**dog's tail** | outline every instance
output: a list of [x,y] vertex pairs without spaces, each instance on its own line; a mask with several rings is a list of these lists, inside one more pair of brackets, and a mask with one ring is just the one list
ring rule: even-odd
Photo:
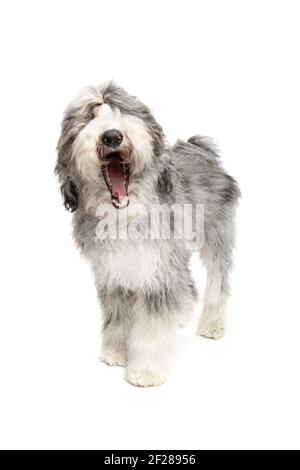
[[219,158],[220,154],[219,148],[218,147],[216,143],[210,137],[198,135],[194,135],[188,139],[188,143],[189,143],[198,147],[208,152],[213,155],[217,158]]
[[204,136],[199,135],[195,135],[190,137],[187,142],[180,140],[177,141],[172,148],[175,153],[180,154],[200,156],[205,160],[210,163],[214,165],[219,165],[219,160],[220,154],[219,150],[217,146],[211,138]]

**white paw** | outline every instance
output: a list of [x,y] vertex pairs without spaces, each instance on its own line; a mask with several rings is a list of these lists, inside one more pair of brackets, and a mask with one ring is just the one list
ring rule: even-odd
[[146,368],[131,367],[126,370],[126,375],[125,377],[127,381],[133,385],[141,387],[145,387],[156,386],[160,385],[164,383],[166,379],[165,375],[159,371],[156,371]]
[[207,338],[211,338],[217,340],[221,339],[224,336],[225,332],[225,324],[223,319],[219,319],[203,320],[201,318],[197,329],[197,334],[201,336],[203,336]]
[[118,366],[125,367],[127,363],[126,352],[126,351],[122,349],[118,349],[111,347],[102,347],[101,355],[100,356],[99,360],[111,366]]

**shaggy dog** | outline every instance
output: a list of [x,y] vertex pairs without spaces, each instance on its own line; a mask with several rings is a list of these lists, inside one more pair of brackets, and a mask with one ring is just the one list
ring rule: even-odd
[[[163,131],[146,105],[112,82],[84,89],[65,111],[58,147],[58,159],[55,171],[58,176],[65,206],[73,215],[74,238],[78,247],[91,263],[104,318],[101,359],[109,365],[126,366],[126,381],[138,386],[152,386],[162,384],[167,376],[173,349],[181,327],[193,309],[197,296],[189,265],[191,254],[195,249],[189,247],[185,236],[176,235],[174,228],[178,221],[187,222],[182,211],[168,218],[169,236],[149,236],[148,215],[151,207],[163,208],[162,215],[171,207],[201,206],[204,210],[203,236],[197,246],[207,270],[207,285],[204,298],[203,312],[198,325],[198,334],[210,338],[219,339],[224,335],[226,307],[229,291],[229,277],[234,239],[234,219],[239,190],[236,181],[223,170],[216,148],[207,137],[195,136],[185,142],[180,140],[172,147],[166,144]],[[133,225],[139,237],[117,236],[111,227],[127,228]],[[195,212],[191,213],[192,225],[195,229]]]

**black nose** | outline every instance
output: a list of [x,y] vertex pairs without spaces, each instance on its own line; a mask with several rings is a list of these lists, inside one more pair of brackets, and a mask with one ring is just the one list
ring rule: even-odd
[[109,147],[115,147],[119,146],[122,142],[123,141],[123,137],[122,133],[118,130],[114,129],[104,132],[101,138],[103,144]]

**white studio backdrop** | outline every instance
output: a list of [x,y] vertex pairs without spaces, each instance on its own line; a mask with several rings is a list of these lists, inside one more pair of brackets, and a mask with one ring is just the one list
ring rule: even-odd
[[[12,1],[0,5],[1,88],[1,176],[0,191],[1,213],[0,408],[0,448],[12,449],[204,449],[299,448],[299,351],[300,308],[299,303],[299,111],[300,107],[299,28],[299,2],[295,1],[130,1]],[[75,250],[71,239],[70,215],[64,211],[54,175],[55,151],[63,109],[81,87],[111,77],[149,105],[164,128],[170,142],[199,133],[214,137],[222,150],[225,168],[239,181],[243,196],[236,219],[238,232],[227,335],[220,343],[194,337],[192,329],[186,334],[186,343],[172,377],[166,385],[151,389],[137,389],[123,381],[123,370],[98,364],[100,316],[93,281],[88,267]],[[202,295],[206,275],[194,257],[193,270]]]

